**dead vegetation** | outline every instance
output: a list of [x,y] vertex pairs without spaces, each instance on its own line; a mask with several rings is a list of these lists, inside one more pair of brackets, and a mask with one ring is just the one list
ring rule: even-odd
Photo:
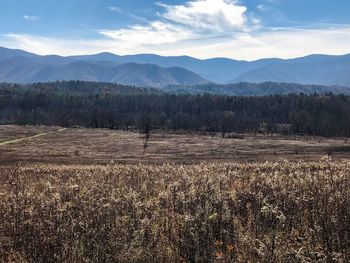
[[110,165],[104,166],[52,165],[3,166],[0,171],[0,261],[5,262],[345,262],[350,258],[350,161],[335,161],[325,158],[317,162],[291,162],[285,161],[247,164],[239,163],[204,163],[197,165]]
[[36,135],[42,133],[50,132],[58,129],[57,127],[37,126],[28,126],[8,125],[0,125],[0,143],[3,142],[12,140],[19,139]]
[[[35,127],[0,126],[1,141],[14,140],[25,137],[31,138],[0,146],[0,262],[224,262],[308,262],[331,263],[346,262],[350,257],[350,154],[348,139],[335,139],[254,135],[231,135],[226,138],[213,134],[150,133],[148,137],[140,133],[95,129],[67,129]],[[334,156],[321,158],[325,153]],[[46,134],[39,137],[30,137],[42,133]]]
[[[180,164],[196,164],[202,161],[211,162],[223,162],[236,161],[240,162],[284,159],[293,160],[318,160],[325,155],[332,155],[333,159],[345,159],[350,158],[350,143],[345,139],[333,139],[291,136],[293,137],[286,137],[275,135],[254,135],[250,134],[240,135],[229,134],[228,138],[224,138],[219,134],[198,134],[159,132],[151,132],[145,140],[145,135],[140,133],[100,129],[81,129],[77,128],[47,134],[40,137],[22,141],[17,143],[0,146],[0,165],[14,164],[18,162],[27,163],[70,164],[107,164],[111,162],[123,164],[136,164],[140,163],[149,164],[175,163]],[[60,130],[59,128],[6,126],[0,126],[0,140],[9,140],[23,137],[26,130],[28,134],[41,133]]]

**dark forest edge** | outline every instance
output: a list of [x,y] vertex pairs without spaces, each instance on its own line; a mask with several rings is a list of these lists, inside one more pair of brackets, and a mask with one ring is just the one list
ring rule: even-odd
[[[211,92],[188,92],[184,94],[180,92],[166,92],[162,90],[119,85],[110,83],[102,83],[71,81],[69,82],[39,83],[30,85],[0,84],[0,123],[4,124],[37,125],[56,125],[66,127],[81,127],[138,130],[144,132],[148,132],[153,129],[197,131],[202,132],[220,132],[224,136],[228,133],[278,133],[291,135],[300,134],[331,137],[350,137],[350,96],[342,94],[335,94],[325,90],[319,94],[314,88],[311,93],[301,94],[280,94],[260,96],[231,96],[225,93],[218,95]],[[263,83],[263,84],[233,84],[241,90],[249,89],[249,85],[253,88],[270,86],[270,91],[280,87],[285,90],[294,86],[300,86],[309,91],[311,86],[289,84]],[[195,87],[208,89],[208,85]],[[226,89],[230,90],[230,85],[225,85]]]
[[61,93],[77,95],[117,94],[126,94],[130,95],[150,93],[154,94],[156,93],[189,94],[195,95],[200,94],[209,94],[233,96],[263,96],[274,95],[301,94],[311,95],[316,93],[321,94],[329,93],[350,95],[350,87],[336,86],[312,85],[307,85],[292,83],[266,82],[260,83],[244,83],[222,84],[210,83],[199,85],[191,85],[187,86],[171,85],[162,88],[142,87],[138,87],[131,85],[125,85],[109,82],[97,82],[81,81],[70,81],[42,82],[31,84],[18,84],[0,83],[0,90],[12,90],[20,92],[28,91],[32,91],[50,93]]

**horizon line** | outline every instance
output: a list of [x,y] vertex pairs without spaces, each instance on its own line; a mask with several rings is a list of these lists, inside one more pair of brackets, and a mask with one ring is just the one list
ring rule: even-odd
[[157,56],[165,58],[174,58],[185,57],[203,61],[209,60],[220,59],[225,59],[242,62],[253,62],[267,59],[286,60],[291,60],[308,57],[313,56],[329,56],[338,57],[350,55],[350,51],[347,53],[340,54],[312,53],[301,56],[293,57],[289,58],[275,57],[264,57],[251,60],[237,59],[229,57],[219,57],[199,58],[194,56],[186,55],[162,55],[154,53],[134,53],[126,54],[122,55],[107,51],[94,53],[77,54],[71,55],[59,55],[54,53],[50,54],[43,55],[29,51],[25,49],[16,48],[12,48],[4,46],[0,46],[2,48],[10,50],[14,50],[23,51],[34,55],[43,57],[52,56],[56,56],[66,58],[84,56],[90,56],[104,54],[109,54],[120,57],[133,56],[150,55]]

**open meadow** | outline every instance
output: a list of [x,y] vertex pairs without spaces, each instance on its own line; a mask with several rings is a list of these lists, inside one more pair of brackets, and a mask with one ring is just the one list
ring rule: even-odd
[[145,135],[137,132],[130,132],[105,129],[89,129],[77,128],[62,129],[58,127],[51,127],[15,126],[0,126],[0,165],[19,163],[78,164],[107,164],[111,163],[130,164],[161,164],[165,163],[188,164],[194,164],[202,162],[228,162],[232,161],[245,162],[283,159],[292,160],[319,160],[326,155],[331,155],[333,159],[350,159],[350,142],[346,139],[341,139],[315,137],[269,135],[228,135],[223,139],[220,133],[214,134],[179,133],[155,131],[150,133],[149,139],[146,143]]
[[[0,165],[0,261],[7,262],[345,262],[350,258],[350,177],[349,146],[346,139],[327,139],[323,138],[250,135],[223,137],[208,135],[153,132],[146,143],[145,136],[139,133],[98,129],[64,129],[57,127],[43,127],[1,126]],[[332,157],[324,157],[328,152]]]

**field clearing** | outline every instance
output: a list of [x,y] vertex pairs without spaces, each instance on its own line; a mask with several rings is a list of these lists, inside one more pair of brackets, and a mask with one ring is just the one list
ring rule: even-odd
[[[291,160],[317,160],[330,153],[334,159],[350,159],[350,143],[345,139],[337,139],[302,137],[287,137],[275,135],[244,135],[244,139],[222,138],[219,133],[215,136],[195,134],[179,134],[164,132],[155,132],[151,134],[146,148],[144,148],[145,140],[144,135],[134,132],[119,131],[104,129],[67,129],[63,130],[58,127],[49,127],[13,126],[0,126],[0,164],[4,165],[17,162],[30,163],[77,164],[106,164],[110,163],[131,164],[143,163],[148,164],[176,163],[181,164],[194,164],[203,161],[209,162],[254,161],[276,160],[280,158]],[[31,136],[35,137],[7,143],[9,141],[24,138]],[[38,137],[34,135],[48,133]]]
[[[240,138],[223,138],[219,135],[182,134],[153,132],[145,147],[145,135],[133,132],[98,129],[64,129],[57,127],[35,127],[1,126],[0,165],[0,262],[208,262],[324,262],[345,263],[350,256],[350,203],[350,157],[349,145],[346,139],[245,135]],[[332,158],[323,156],[332,153]]]

